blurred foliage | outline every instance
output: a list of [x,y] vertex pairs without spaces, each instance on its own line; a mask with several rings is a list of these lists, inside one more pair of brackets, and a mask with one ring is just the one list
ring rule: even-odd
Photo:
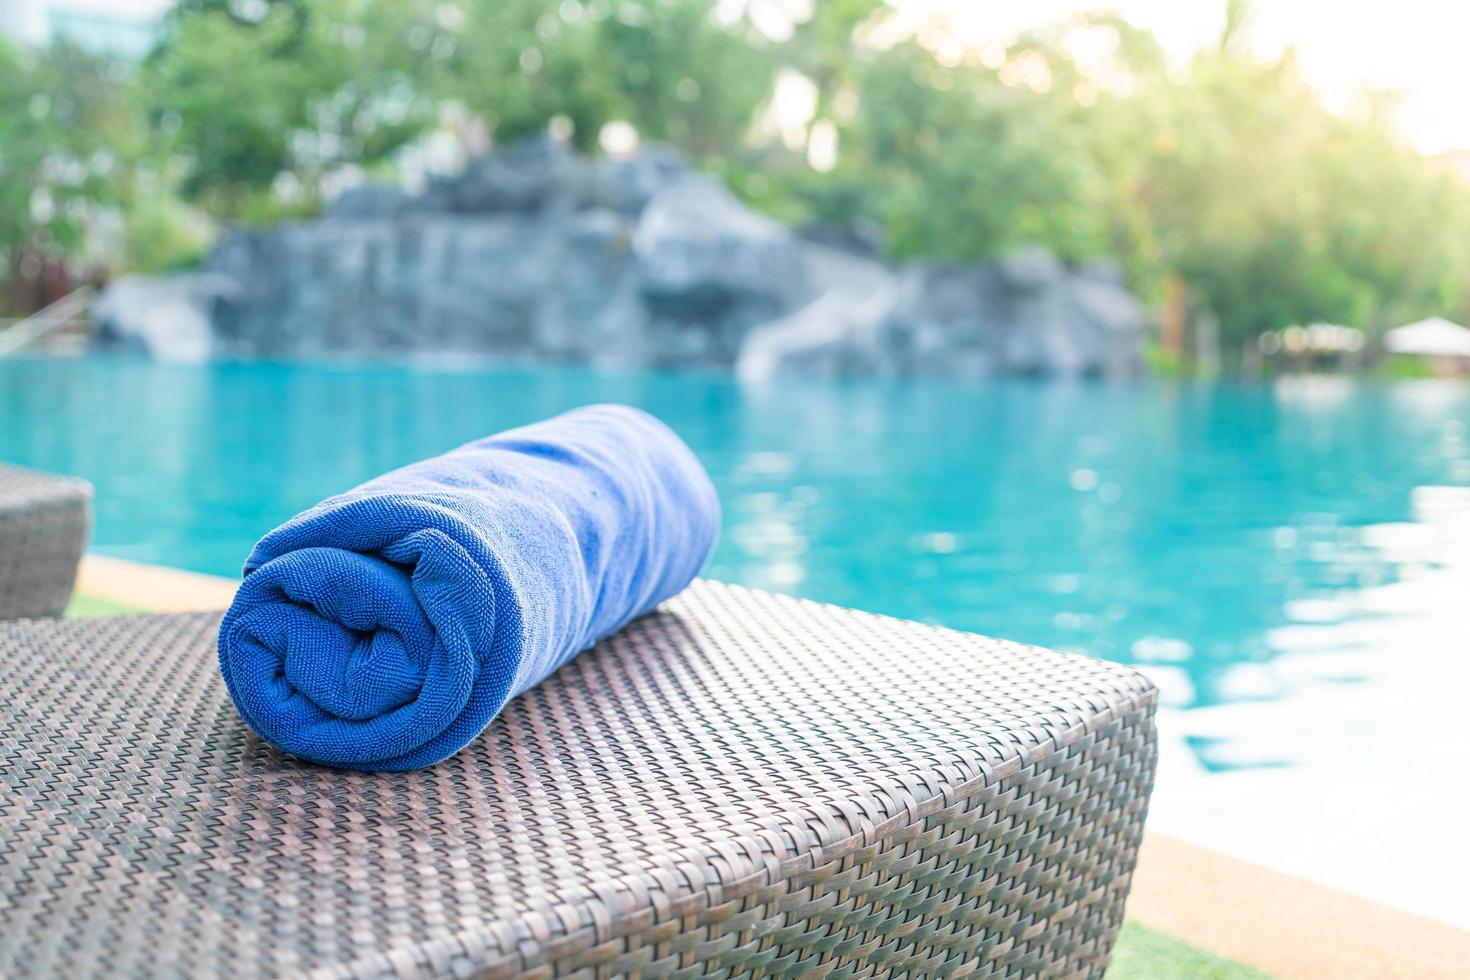
[[[1470,188],[1439,171],[1393,133],[1391,101],[1377,98],[1352,115],[1331,113],[1303,80],[1292,54],[1264,61],[1244,47],[1250,8],[1231,0],[1222,37],[1183,66],[1170,65],[1152,36],[1111,15],[1086,16],[979,49],[958,45],[942,21],[903,19],[881,0],[825,0],[802,21],[770,25],[771,4],[744,0],[181,0],[166,18],[157,47],[140,65],[122,65],[62,43],[34,52],[0,46],[0,247],[11,269],[27,253],[89,258],[87,236],[101,214],[121,214],[122,243],[100,261],[111,268],[172,268],[199,254],[207,227],[201,220],[263,222],[311,212],[341,183],[365,174],[391,177],[407,151],[446,138],[471,151],[552,128],[594,154],[610,123],[677,146],[756,205],[788,221],[877,229],[893,256],[972,261],[1038,241],[1069,261],[1112,255],[1136,290],[1155,302],[1171,275],[1184,283],[1191,313],[1217,316],[1228,353],[1261,331],[1299,322],[1336,321],[1374,329],[1433,313],[1465,319],[1470,258]],[[809,111],[793,120],[776,93],[793,91]]]
[[273,214],[257,200],[265,191],[289,189],[289,198],[317,202],[325,175],[344,166],[372,166],[424,132],[436,117],[437,106],[430,83],[449,54],[433,16],[438,5],[418,0],[366,3],[355,0],[254,0],[183,0],[169,15],[160,44],[144,64],[142,94],[163,149],[187,162],[179,191],[224,218],[249,214],[267,221]]
[[132,196],[125,211],[123,252],[130,270],[151,273],[177,270],[195,264],[207,248],[210,240],[208,227],[195,212],[172,195],[158,191],[155,186],[154,193],[142,193]]
[[1182,357],[1179,353],[1168,351],[1156,344],[1151,344],[1144,350],[1144,360],[1146,369],[1151,376],[1165,378],[1175,378],[1184,376],[1188,373]]
[[129,170],[138,158],[144,133],[129,99],[125,69],[95,57],[69,44],[59,44],[38,52],[18,50],[0,43],[0,252],[11,265],[34,253],[73,254],[83,249],[85,229],[101,210],[124,201],[131,181]]
[[966,259],[1007,251],[1031,242],[1042,242],[1069,260],[1106,251],[1103,177],[1087,144],[1087,132],[1055,101],[1024,86],[1007,86],[992,72],[956,71],[942,66],[916,42],[906,42],[874,58],[864,69],[862,94],[852,119],[837,127],[847,158],[844,167],[866,191],[855,200],[888,230],[892,250],[899,256],[933,255],[944,259]]
[[1430,309],[1464,315],[1462,285],[1470,268],[1470,191],[1393,138],[1386,119],[1376,114],[1348,120],[1328,113],[1302,80],[1291,56],[1265,65],[1223,47],[1197,55],[1181,83],[1167,85],[1147,75],[1137,94],[1098,107],[1110,121],[1092,132],[1114,145],[1103,151],[1121,176],[1109,185],[1124,193],[1112,210],[1119,251],[1130,260],[1133,281],[1150,290],[1159,273],[1179,272],[1197,305],[1219,316],[1228,350],[1266,329],[1322,320],[1372,328],[1395,325]]
[[773,47],[744,20],[725,25],[714,22],[706,0],[622,0],[615,5],[604,0],[565,0],[557,6],[531,0],[467,4],[462,17],[441,18],[447,32],[440,42],[452,53],[439,81],[438,92],[482,115],[501,142],[543,131],[551,120],[561,118],[571,124],[572,138],[582,150],[594,151],[602,127],[615,119],[632,124],[645,140],[672,142],[707,160],[738,151],[755,110],[768,93],[775,64]]

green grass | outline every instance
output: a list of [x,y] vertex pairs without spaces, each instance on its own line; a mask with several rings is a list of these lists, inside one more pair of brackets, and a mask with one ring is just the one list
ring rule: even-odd
[[74,593],[63,614],[65,617],[74,618],[102,617],[128,614],[142,611],[136,607],[106,599]]
[[1435,375],[1430,359],[1409,355],[1389,355],[1378,365],[1378,373],[1380,377],[1391,380],[1406,379],[1431,378]]
[[1114,951],[1112,964],[1106,974],[1106,980],[1208,980],[1268,980],[1269,974],[1197,948],[1163,933],[1128,921],[1123,927]]
[[[1247,980],[1269,980],[1269,974],[1210,953],[1150,928],[1129,922],[1124,924],[1114,951],[1112,965],[1106,975],[1106,980]],[[97,617],[140,612],[138,608],[106,599],[75,594],[63,615],[70,617]]]

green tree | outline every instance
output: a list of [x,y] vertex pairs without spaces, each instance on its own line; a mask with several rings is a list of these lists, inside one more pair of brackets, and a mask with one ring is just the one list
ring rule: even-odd
[[146,64],[145,81],[156,127],[186,164],[181,190],[220,217],[238,217],[282,179],[292,182],[308,207],[318,198],[323,178],[343,166],[372,167],[423,132],[434,121],[437,109],[429,85],[436,71],[454,52],[454,36],[437,20],[438,6],[425,0],[255,0],[254,4],[221,0],[186,0],[171,12],[163,40]]
[[600,22],[599,36],[610,78],[619,96],[619,112],[647,138],[673,143],[706,161],[739,154],[757,108],[769,96],[777,66],[771,46],[743,20],[724,25],[714,18],[714,4],[706,0],[641,0],[620,5],[616,14]]
[[[1103,182],[1083,125],[1053,93],[1050,72],[1029,41],[1015,49],[1015,56],[1029,58],[1040,74],[1024,84],[972,59],[947,63],[913,37],[879,51],[853,42],[841,73],[828,71],[831,113],[824,118],[836,126],[840,145],[839,163],[830,175],[790,174],[784,182],[812,219],[839,222],[868,218],[885,229],[894,256],[931,256],[955,260],[981,259],[1039,241],[1069,260],[1087,257],[1106,248],[1108,227]],[[840,41],[828,35],[807,62],[821,64],[844,50]],[[854,33],[872,21],[873,13],[857,5],[840,27]]]
[[1391,325],[1391,319],[1454,311],[1467,270],[1465,232],[1470,226],[1470,190],[1443,175],[1397,138],[1383,109],[1353,118],[1331,114],[1303,79],[1290,52],[1276,61],[1259,61],[1232,43],[1239,21],[1235,18],[1219,46],[1198,53],[1180,81],[1150,67],[1140,70],[1138,91],[1098,104],[1089,132],[1115,198],[1111,205],[1115,250],[1127,256],[1135,285],[1149,293],[1170,273],[1182,276],[1195,309],[1217,315],[1230,351],[1265,330],[1322,319],[1370,328]]
[[876,211],[888,228],[892,250],[900,256],[931,255],[954,259],[972,259],[996,254],[1039,241],[1069,260],[1092,255],[1103,247],[1100,179],[1078,126],[1057,110],[1053,99],[1026,86],[1004,84],[993,70],[966,65],[947,67],[913,43],[901,45],[877,59],[863,76],[862,101],[855,120],[843,130],[843,145],[874,186]]
[[505,143],[544,131],[551,120],[562,115],[573,123],[575,140],[584,149],[594,148],[600,126],[617,111],[615,88],[599,77],[605,74],[594,15],[583,16],[581,4],[566,9],[575,17],[564,16],[557,5],[524,0],[506,0],[502,3],[470,3],[461,8],[463,19],[449,61],[435,79],[436,93],[444,100],[459,103],[484,118],[497,141]]
[[501,143],[543,130],[554,117],[570,120],[576,145],[593,152],[604,124],[617,119],[631,123],[645,139],[671,142],[704,159],[737,153],[756,108],[768,93],[775,68],[771,50],[745,22],[718,22],[711,0],[624,0],[614,6],[602,0],[567,0],[555,6],[523,0],[469,4],[451,69],[441,80],[441,92],[486,117]]
[[33,279],[43,259],[79,259],[89,231],[101,214],[125,203],[132,181],[131,171],[141,152],[140,130],[128,94],[127,67],[63,42],[38,50],[18,50],[0,40],[0,266],[13,290],[19,280]]
[[[1072,261],[1103,253],[1119,258],[1134,289],[1157,301],[1165,283],[1182,283],[1193,312],[1217,317],[1232,351],[1261,331],[1320,318],[1373,328],[1432,313],[1470,313],[1470,188],[1441,173],[1394,134],[1391,101],[1380,98],[1355,115],[1330,112],[1303,79],[1292,55],[1262,60],[1249,50],[1250,7],[1230,0],[1222,36],[1181,69],[1170,66],[1152,36],[1115,16],[1085,16],[1029,32],[1001,48],[964,49],[928,24],[907,33],[884,0],[830,0],[785,31],[758,31],[742,5],[691,0],[182,0],[168,16],[160,44],[138,70],[63,44],[36,51],[0,46],[0,259],[13,270],[44,257],[79,258],[90,232],[121,215],[122,244],[108,254],[108,265],[156,268],[177,264],[199,248],[203,234],[188,201],[222,220],[266,220],[315,207],[331,177],[360,170],[390,172],[399,151],[448,119],[480,118],[499,144],[569,121],[577,146],[594,153],[607,122],[626,120],[647,140],[666,140],[729,181],[754,204],[793,222],[876,223],[895,254],[972,261],[1036,242]],[[766,139],[779,72],[794,71],[810,80],[816,101],[805,138]],[[836,134],[836,161],[812,151]]]

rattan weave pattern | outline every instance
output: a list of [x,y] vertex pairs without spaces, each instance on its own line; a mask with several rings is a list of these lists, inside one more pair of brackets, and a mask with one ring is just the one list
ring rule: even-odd
[[482,737],[453,759],[419,772],[363,774],[324,770],[283,757],[250,734],[228,703],[214,663],[214,615],[8,624],[0,635],[0,975],[149,975],[824,976],[1099,976],[1118,927],[1153,777],[1155,692],[1141,676],[1120,666],[702,581],[509,705]]
[[59,615],[71,595],[79,562],[91,530],[91,485],[81,480],[0,464],[0,619]]

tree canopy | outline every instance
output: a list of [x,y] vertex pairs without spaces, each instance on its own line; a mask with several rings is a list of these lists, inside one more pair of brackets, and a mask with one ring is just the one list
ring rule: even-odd
[[1415,152],[1393,129],[1391,99],[1375,98],[1351,114],[1330,111],[1302,77],[1292,53],[1262,60],[1243,43],[1249,9],[1231,0],[1223,36],[1184,65],[1172,65],[1149,34],[1114,16],[1085,16],[983,47],[960,45],[940,22],[905,19],[880,0],[830,0],[794,22],[772,17],[773,4],[699,0],[182,0],[167,16],[156,47],[141,64],[122,64],[62,42],[38,51],[0,45],[0,252],[13,276],[24,254],[80,256],[101,215],[121,215],[123,245],[108,255],[114,267],[160,268],[201,247],[203,222],[266,221],[318,207],[335,181],[392,171],[429,138],[455,138],[473,149],[553,128],[594,154],[611,124],[679,147],[758,206],[792,222],[858,223],[878,229],[893,256],[972,261],[1040,242],[1069,262],[1110,255],[1145,298],[1159,300],[1167,282],[1181,283],[1193,311],[1213,315],[1235,349],[1261,331],[1321,319],[1375,329],[1425,314],[1465,317],[1470,299],[1470,188]]

